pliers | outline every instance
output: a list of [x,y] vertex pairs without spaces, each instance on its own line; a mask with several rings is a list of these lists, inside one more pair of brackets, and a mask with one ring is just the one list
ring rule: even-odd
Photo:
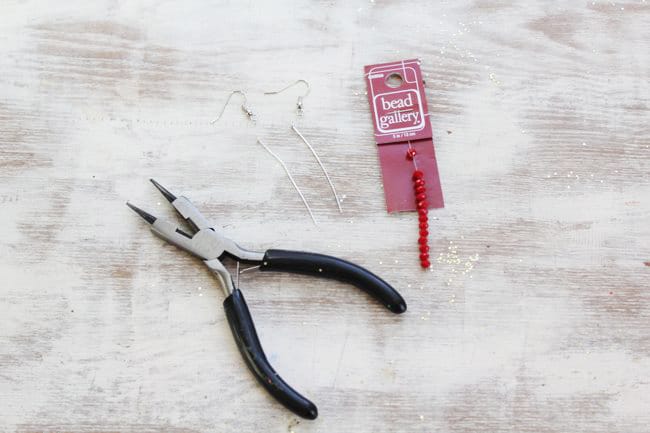
[[257,252],[244,249],[224,235],[220,228],[212,226],[207,220],[185,196],[177,197],[151,178],[154,185],[188,223],[194,233],[188,234],[173,224],[155,217],[128,202],[128,206],[141,216],[150,226],[152,233],[200,258],[218,279],[226,295],[223,305],[229,325],[240,352],[252,373],[273,397],[294,413],[308,419],[315,419],[318,414],[317,407],[309,400],[289,386],[275,371],[266,358],[256,332],[253,321],[243,295],[221,260],[228,257],[237,261],[258,265],[260,271],[282,271],[328,278],[349,283],[363,289],[395,314],[406,312],[406,303],[400,294],[386,282],[366,269],[336,257],[305,252],[270,249],[265,252]]

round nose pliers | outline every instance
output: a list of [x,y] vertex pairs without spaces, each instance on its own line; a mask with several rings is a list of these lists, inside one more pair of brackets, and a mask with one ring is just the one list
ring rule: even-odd
[[150,226],[151,231],[161,238],[200,258],[218,279],[227,297],[223,304],[229,325],[238,347],[247,365],[257,379],[273,397],[294,413],[308,419],[315,419],[318,414],[317,407],[309,400],[296,391],[279,376],[267,360],[256,332],[253,321],[242,292],[236,287],[233,278],[220,260],[228,257],[239,262],[251,263],[258,266],[260,271],[282,271],[328,278],[349,283],[365,291],[394,313],[399,314],[406,311],[406,303],[400,294],[386,282],[371,272],[357,265],[335,257],[313,253],[272,249],[262,252],[249,251],[241,247],[224,235],[220,228],[212,226],[186,197],[177,197],[151,178],[151,181],[189,225],[194,233],[188,234],[171,223],[155,217],[127,202],[128,206],[141,216]]

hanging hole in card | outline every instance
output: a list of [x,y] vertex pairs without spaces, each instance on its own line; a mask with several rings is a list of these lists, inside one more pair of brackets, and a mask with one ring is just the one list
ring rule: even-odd
[[389,87],[394,88],[396,88],[401,87],[404,81],[401,75],[397,73],[393,73],[389,75],[388,75],[386,79],[386,83]]

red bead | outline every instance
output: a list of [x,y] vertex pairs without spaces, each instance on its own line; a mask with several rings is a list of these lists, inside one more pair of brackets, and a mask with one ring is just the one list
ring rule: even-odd
[[425,216],[423,217],[427,217],[428,211],[428,209],[426,208],[418,208],[418,213],[420,217]]
[[421,267],[426,269],[430,267],[430,263],[429,260],[422,260],[421,263]]
[[420,222],[419,227],[421,229],[427,229],[428,227],[428,223],[426,222]]
[[428,241],[427,237],[421,237],[418,239],[418,243],[421,245],[426,245]]
[[414,181],[415,187],[419,187],[422,186],[422,188],[425,184],[425,181],[422,179],[418,179]]
[[423,186],[416,186],[415,189],[415,193],[417,194],[424,193],[426,190],[427,189]]
[[421,229],[419,232],[420,236],[425,237],[423,236],[428,236],[429,233],[428,230],[424,229]]
[[412,160],[414,160],[413,159],[417,153],[415,149],[411,148],[407,150],[406,155],[407,159]]
[[422,201],[426,199],[426,195],[425,193],[421,193],[416,195],[416,201]]
[[428,202],[425,200],[421,200],[423,201],[418,201],[416,205],[418,209],[427,209],[428,207]]
[[419,247],[419,251],[422,253],[428,253],[430,249],[428,245],[420,245]]
[[419,170],[415,170],[413,174],[413,180],[419,180],[423,178],[424,177],[424,173],[423,172]]
[[429,258],[429,254],[427,253],[421,253],[420,256],[419,255],[421,261],[428,260]]
[[426,223],[428,221],[428,217],[425,213],[424,215],[419,215],[419,217],[418,218],[420,223]]

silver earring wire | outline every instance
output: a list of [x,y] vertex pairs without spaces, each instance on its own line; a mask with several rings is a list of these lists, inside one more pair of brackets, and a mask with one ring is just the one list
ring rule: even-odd
[[305,84],[307,88],[304,95],[298,97],[296,105],[297,107],[297,114],[302,117],[303,113],[303,99],[309,95],[311,89],[309,82],[303,79],[300,79],[296,81],[279,90],[275,91],[266,92],[263,94],[267,95],[274,94],[278,94],[300,83]]
[[255,114],[247,103],[247,98],[245,92],[241,90],[235,90],[230,93],[219,114],[216,118],[211,121],[211,125],[215,123],[221,118],[225,111],[232,97],[236,94],[241,95],[244,99],[244,100],[241,106],[242,111],[246,114],[251,121],[255,122]]
[[331,179],[325,167],[317,153],[313,147],[303,135],[296,127],[294,123],[292,123],[291,127],[293,131],[297,134],[308,147],[315,158],[320,167],[324,174],[328,182],[334,196],[340,213],[343,213],[342,207],[337,192]]
[[262,140],[258,138],[257,141],[266,151],[278,161],[283,168],[289,179],[299,195],[311,218],[315,225],[317,225],[317,222],[313,214],[311,209],[306,200],[302,192],[296,183],[293,177],[285,164],[280,157],[271,150]]

